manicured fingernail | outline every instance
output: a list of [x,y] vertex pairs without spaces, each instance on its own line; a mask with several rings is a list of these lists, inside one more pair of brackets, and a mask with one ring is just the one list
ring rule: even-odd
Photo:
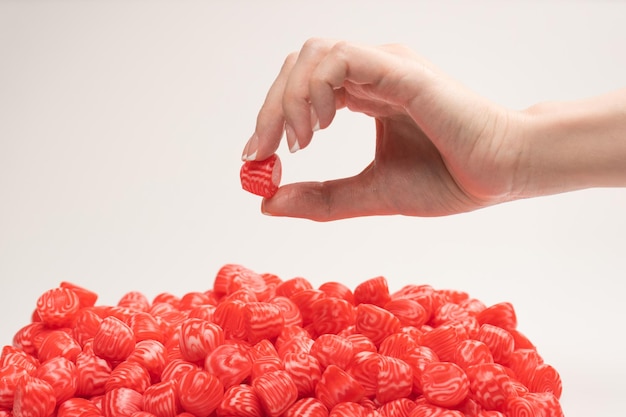
[[310,108],[310,115],[312,130],[314,132],[320,130],[320,126],[319,119],[315,110],[311,105]]
[[293,153],[297,152],[300,148],[299,144],[298,139],[294,130],[290,125],[286,124],[285,127],[285,132],[290,152]]
[[247,161],[253,160],[257,157],[256,156],[258,145],[258,137],[256,133],[252,135],[252,136],[249,140],[244,149],[242,156],[242,160]]

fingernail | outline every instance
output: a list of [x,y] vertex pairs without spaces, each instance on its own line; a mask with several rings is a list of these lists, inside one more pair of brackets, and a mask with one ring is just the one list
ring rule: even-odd
[[242,156],[242,160],[246,161],[250,161],[255,159],[258,148],[258,137],[256,133],[251,136],[251,137],[245,147]]
[[320,130],[320,125],[318,116],[313,106],[310,106],[310,115],[312,130],[314,132]]
[[272,216],[272,214],[265,209],[265,199],[264,199],[261,204],[261,212],[263,215]]
[[285,132],[290,152],[293,153],[297,152],[300,148],[299,144],[298,139],[294,130],[290,125],[286,124],[285,127]]

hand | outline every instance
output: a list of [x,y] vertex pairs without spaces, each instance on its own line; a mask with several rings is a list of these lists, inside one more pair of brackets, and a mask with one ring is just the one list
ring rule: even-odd
[[532,131],[530,120],[543,120],[540,112],[521,112],[507,110],[488,101],[450,79],[427,61],[403,46],[391,45],[373,47],[313,38],[306,42],[300,52],[288,56],[259,113],[255,132],[246,145],[243,154],[243,160],[268,158],[278,147],[284,132],[291,152],[308,147],[315,129],[329,127],[338,109],[345,108],[371,116],[376,119],[376,148],[373,161],[360,173],[354,177],[322,182],[307,182],[284,185],[272,198],[263,200],[263,212],[270,215],[297,217],[326,221],[358,216],[381,215],[439,216],[465,212],[530,195],[563,191],[562,178],[555,177],[560,188],[551,189],[546,180],[554,150],[546,149],[546,159],[536,145],[533,150],[537,163],[528,159],[531,139],[541,138],[541,132]]

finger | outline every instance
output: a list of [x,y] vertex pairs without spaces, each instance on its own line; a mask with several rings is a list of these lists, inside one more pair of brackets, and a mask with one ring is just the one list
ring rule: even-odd
[[294,152],[307,146],[310,142],[317,123],[317,117],[310,107],[309,77],[322,58],[332,47],[335,41],[314,38],[306,41],[298,55],[298,59],[291,69],[287,83],[284,90],[283,101],[283,112],[285,116],[287,140],[290,150]]
[[268,91],[264,102],[258,114],[256,122],[255,132],[245,145],[242,157],[243,160],[264,160],[273,154],[277,149],[283,134],[285,121],[282,106],[282,99],[286,83],[292,68],[297,59],[297,54],[293,53],[287,57],[277,77]]
[[320,128],[325,128],[331,123],[336,111],[334,101],[335,91],[349,83],[356,85],[360,85],[371,94],[370,99],[388,103],[395,106],[404,107],[414,96],[420,92],[427,78],[426,69],[419,61],[396,54],[390,47],[372,47],[362,46],[341,41],[336,43],[317,66],[310,77],[309,86],[311,104],[318,116]]
[[263,213],[268,215],[310,219],[322,222],[363,216],[392,214],[392,210],[384,204],[385,199],[380,197],[380,188],[373,186],[364,174],[353,177],[323,182],[309,182],[289,184],[280,188],[272,198],[263,200],[262,207]]

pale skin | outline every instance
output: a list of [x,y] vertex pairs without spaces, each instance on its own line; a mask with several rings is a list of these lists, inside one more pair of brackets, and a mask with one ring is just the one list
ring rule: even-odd
[[299,51],[288,56],[258,115],[255,132],[245,146],[242,160],[263,160],[275,152],[284,136],[291,152],[305,149],[310,143],[316,130],[330,127],[337,110],[345,108],[371,116],[376,122],[376,148],[373,160],[363,171],[353,177],[321,182],[292,183],[282,186],[272,198],[262,200],[262,210],[265,214],[328,221],[352,217],[377,215],[440,216],[466,212],[513,200],[597,187],[626,187],[626,89],[574,102],[542,103],[523,110],[507,109],[480,96],[450,78],[416,53],[400,45],[370,46],[324,39],[310,39]]

